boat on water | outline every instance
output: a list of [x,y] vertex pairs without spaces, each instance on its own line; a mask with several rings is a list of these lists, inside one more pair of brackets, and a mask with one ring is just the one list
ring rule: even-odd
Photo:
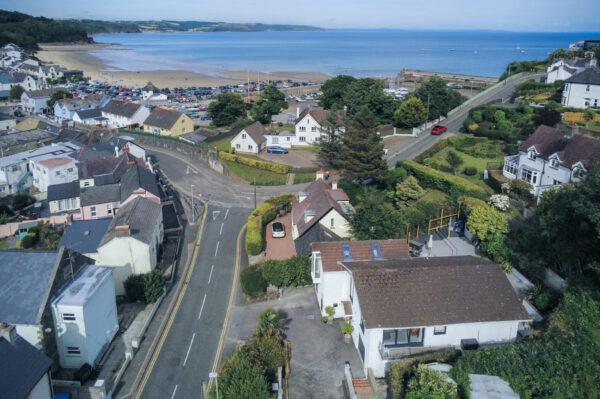
[[448,50],[452,52],[456,51],[453,47],[452,49]]
[[425,48],[421,48],[420,51],[425,51]]
[[478,54],[478,50],[474,50],[474,54]]

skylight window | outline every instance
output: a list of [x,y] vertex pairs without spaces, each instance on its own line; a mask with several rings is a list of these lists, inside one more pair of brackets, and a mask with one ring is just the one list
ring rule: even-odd
[[379,243],[372,243],[371,246],[372,254],[374,259],[383,259],[382,252]]
[[342,244],[343,260],[345,261],[349,261],[353,260],[352,252],[351,248],[349,244]]

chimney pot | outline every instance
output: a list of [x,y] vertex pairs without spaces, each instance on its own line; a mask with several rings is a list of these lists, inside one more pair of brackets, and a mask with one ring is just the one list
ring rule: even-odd
[[296,111],[296,118],[298,118],[300,113],[300,108],[301,107],[297,106]]
[[115,232],[117,237],[129,237],[130,235],[130,227],[127,225],[121,225],[115,227]]
[[333,179],[332,188],[333,190],[337,190],[338,187],[337,182],[337,178],[335,178]]

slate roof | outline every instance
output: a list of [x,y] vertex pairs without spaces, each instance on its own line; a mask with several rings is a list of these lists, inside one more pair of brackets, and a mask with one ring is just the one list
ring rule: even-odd
[[52,364],[52,360],[46,356],[43,352],[37,349],[23,338],[17,335],[11,343],[3,337],[0,340],[0,375],[0,390],[2,397],[17,399],[26,399],[39,381],[49,370]]
[[564,133],[557,129],[543,125],[541,125],[519,148],[520,151],[527,152],[530,147],[534,146],[538,152],[538,156],[546,160],[552,155],[556,153],[560,159],[560,164],[568,168],[570,168],[579,161],[587,168],[591,162],[600,160],[600,140],[579,135],[574,135],[570,138],[566,137]]
[[[292,204],[292,223],[297,226],[299,236],[301,236],[315,224],[333,208],[342,216],[347,217],[345,210],[333,197],[341,197],[342,193],[334,193],[338,191],[344,192],[341,190],[332,190],[322,179],[318,179],[310,184],[305,191],[309,195],[300,203],[297,198]],[[314,214],[314,218],[305,223],[304,213],[311,210]]]
[[342,250],[342,245],[349,245],[351,250],[353,259],[357,261],[375,260],[372,248],[372,244],[378,244],[380,248],[383,259],[402,259],[410,257],[409,251],[409,247],[405,240],[376,240],[354,241],[320,242],[312,242],[312,251],[321,253],[321,257],[323,272],[337,271],[341,271],[345,270],[338,262],[344,261],[344,256]]
[[103,218],[91,220],[85,220],[73,221],[67,224],[59,245],[83,254],[93,253],[97,252],[97,249],[113,218],[107,217],[109,218]]
[[190,132],[192,133],[186,133],[179,136],[179,138],[181,138],[192,142],[196,144],[202,143],[207,137],[202,135],[195,132]]
[[0,320],[12,324],[39,324],[47,296],[53,282],[53,275],[57,261],[57,252],[48,251],[1,250],[0,255],[0,296]]
[[115,150],[115,146],[110,143],[103,143],[99,144],[93,145],[88,145],[81,148],[75,157],[79,161],[85,161],[102,159],[107,158],[114,158],[116,155]]
[[344,238],[338,236],[333,230],[331,230],[320,224],[317,224],[293,241],[297,256],[310,256],[312,253],[311,245],[315,242],[321,242],[340,241]]
[[130,229],[130,237],[147,244],[152,244],[154,227],[162,218],[162,206],[146,198],[138,196],[120,208],[111,222],[106,233],[102,239],[99,246],[103,246],[117,236],[115,230],[117,226],[122,226],[127,225]]
[[61,130],[57,138],[59,140],[72,141],[76,141],[84,137],[86,133],[77,130],[65,128]]
[[267,131],[261,123],[257,121],[250,125],[245,127],[242,131],[244,131],[253,139],[255,143],[260,144],[266,141],[265,135]]
[[29,98],[36,98],[49,97],[56,92],[63,90],[64,89],[56,88],[51,88],[47,89],[44,89],[31,91],[27,91],[25,92]]
[[144,91],[152,91],[157,92],[161,90],[157,88],[157,87],[152,84],[152,82],[148,82],[142,89]]
[[592,85],[600,85],[600,70],[597,66],[588,67],[588,68],[572,76],[565,80],[565,83],[572,83]]
[[60,129],[59,127],[51,125],[41,120],[36,118],[30,117],[20,122],[13,127],[13,129],[23,131],[37,129],[49,131],[54,133],[58,133]]
[[310,114],[316,121],[320,123],[320,121],[326,118],[327,112],[326,110],[320,109],[321,110],[305,108],[299,115],[297,119],[295,120],[295,124],[299,123],[306,115]]
[[74,182],[58,184],[48,186],[47,199],[48,201],[52,201],[79,197],[80,193],[80,187],[78,181],[72,181]]
[[142,105],[134,103],[115,100],[110,100],[108,104],[107,104],[102,108],[102,112],[125,117],[129,118],[133,116],[138,110]]
[[374,261],[342,262],[352,273],[366,328],[389,328],[431,326],[464,323],[521,320],[525,321],[530,319],[500,266],[473,256],[452,256],[448,257],[414,258]]
[[179,111],[156,108],[149,115],[143,123],[145,125],[159,128],[168,130],[172,129],[177,121],[183,114]]
[[120,179],[127,169],[128,160],[127,156],[123,155],[119,157],[105,158],[90,160],[83,162],[79,162],[78,167],[79,179],[88,179],[107,175],[111,175],[111,179],[109,179],[109,183],[117,183]]
[[33,142],[38,142],[41,144],[52,139],[57,137],[54,133],[44,130],[36,129],[32,129],[34,130],[18,131],[10,133],[6,133],[0,134],[0,147],[4,148],[22,145]]
[[160,193],[158,189],[155,175],[147,169],[139,165],[135,165],[127,170],[120,180],[121,190],[120,197],[121,201],[125,201],[134,191],[140,188],[145,190],[160,198]]
[[91,119],[100,118],[102,115],[101,110],[97,108],[90,108],[92,109],[78,110],[76,113],[81,120]]
[[119,202],[121,197],[120,194],[120,186],[117,182],[113,184],[100,185],[98,186],[84,187],[80,189],[80,202],[81,206],[85,206],[115,202]]

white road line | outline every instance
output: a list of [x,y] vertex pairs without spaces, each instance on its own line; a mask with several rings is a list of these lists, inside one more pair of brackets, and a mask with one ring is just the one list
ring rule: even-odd
[[176,385],[172,394],[171,399],[173,399],[177,390],[178,386],[179,385]]
[[200,311],[198,317],[199,320],[201,317],[201,316],[205,302],[206,298],[207,295],[205,294],[202,302]]
[[224,217],[224,219],[226,219],[228,215],[228,213],[230,209],[231,208],[227,208],[226,213]]
[[187,361],[193,344],[195,336],[195,332],[193,335],[189,346],[184,360],[183,367],[185,367]]
[[211,270],[209,275],[208,284],[210,284],[213,271],[214,267],[214,265],[211,265]]
[[222,233],[224,222],[221,224],[220,231],[220,236]]
[[217,245],[215,251],[215,255],[214,255],[216,258],[218,251],[220,242],[217,242]]

